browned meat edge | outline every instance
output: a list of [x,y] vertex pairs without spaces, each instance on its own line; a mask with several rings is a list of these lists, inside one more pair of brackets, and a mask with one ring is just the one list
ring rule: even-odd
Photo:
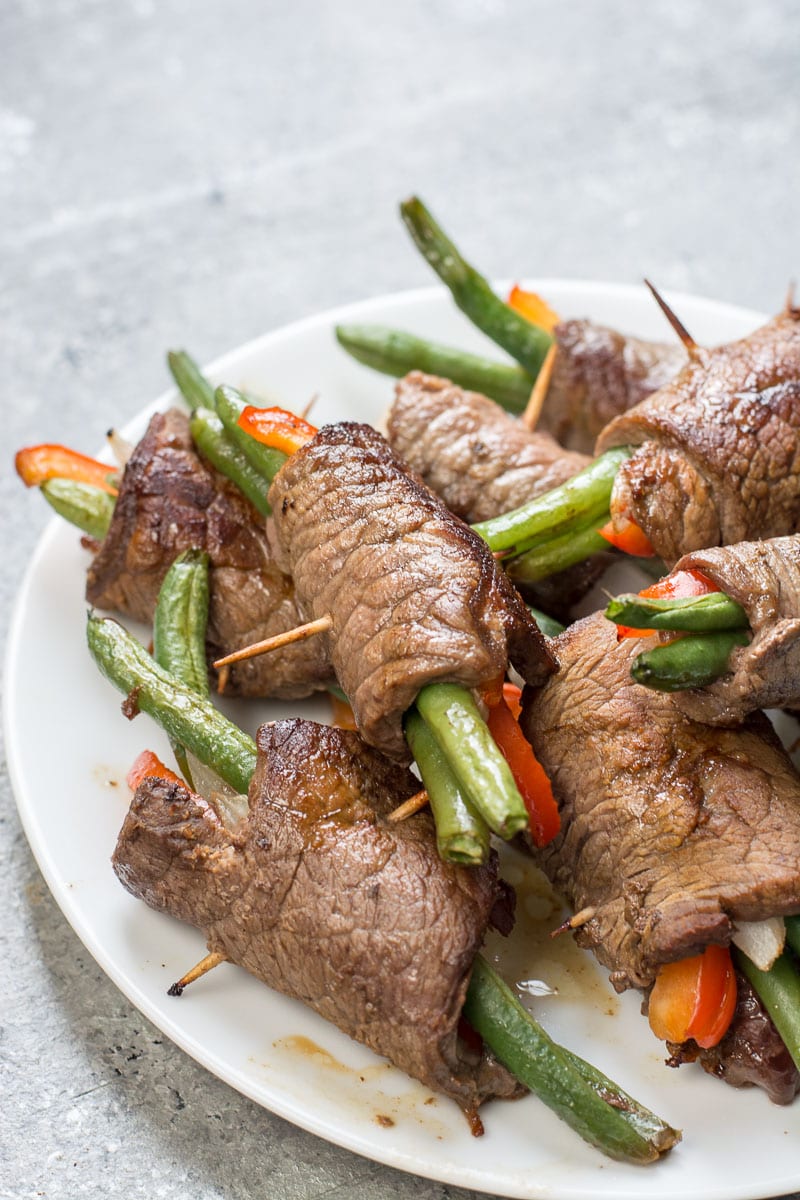
[[463,868],[444,863],[438,856],[432,822],[427,812],[392,825],[385,815],[419,788],[415,777],[365,745],[355,733],[293,719],[263,726],[258,733],[258,764],[250,791],[250,816],[230,833],[210,806],[178,785],[146,779],[136,792],[113,857],[115,871],[127,889],[150,905],[201,928],[211,951],[221,953],[279,991],[298,1000],[429,1087],[452,1097],[468,1112],[491,1096],[517,1097],[523,1089],[488,1053],[476,1054],[458,1039],[457,1028],[472,965],[497,905],[505,901],[495,858],[484,868]]
[[442,501],[407,471],[380,434],[367,425],[344,423],[325,427],[289,459],[275,478],[269,494],[278,565],[294,579],[296,594],[308,619],[330,615],[333,623],[325,638],[336,675],[351,703],[364,739],[399,760],[409,756],[402,732],[402,717],[423,686],[436,682],[453,682],[470,688],[484,685],[505,673],[510,660],[527,682],[540,683],[556,665],[525,605],[494,560],[486,544],[448,510]]
[[788,535],[800,529],[800,309],[789,309],[746,338],[711,350],[698,347],[675,379],[628,412],[612,421],[598,438],[597,453],[616,445],[628,444],[639,447],[617,473],[611,510],[626,513],[642,527],[658,554],[670,565],[684,554],[718,544]]
[[539,429],[551,433],[561,445],[575,451],[591,454],[598,435],[613,418],[626,411],[669,382],[686,362],[682,346],[657,343],[627,336],[588,320],[573,319],[560,323],[554,331],[557,347],[553,373],[538,424]]
[[[109,532],[88,571],[86,596],[90,603],[150,624],[163,578],[178,554],[191,547],[208,551],[210,562],[209,654],[212,659],[300,624],[292,580],[272,562],[261,517],[238,489],[199,457],[192,443],[187,416],[176,409],[154,415],[125,469]],[[313,638],[232,667],[226,690],[232,694],[289,698],[309,695],[332,677],[323,644]]]

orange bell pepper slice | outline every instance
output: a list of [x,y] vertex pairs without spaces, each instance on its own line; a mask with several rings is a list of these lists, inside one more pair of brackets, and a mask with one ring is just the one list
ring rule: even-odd
[[288,455],[293,454],[316,435],[317,428],[302,418],[280,407],[260,408],[251,405],[245,407],[238,419],[239,426],[256,440],[272,448],[279,450]]
[[[649,599],[676,599],[707,595],[721,590],[714,582],[697,569],[689,568],[672,574],[640,591],[637,595]],[[618,626],[618,640],[630,637],[647,637],[652,635],[655,630]]]
[[145,778],[154,777],[186,786],[183,780],[174,772],[164,765],[154,752],[146,750],[137,756],[126,777],[126,782],[131,790],[135,791]]
[[691,1038],[704,1049],[717,1044],[728,1030],[736,1007],[737,989],[730,951],[725,947],[710,944],[702,953],[680,961],[663,965],[659,970],[650,996],[648,1017],[651,1028],[659,1039],[680,1044]]
[[612,545],[627,554],[638,557],[655,557],[655,550],[645,534],[635,521],[624,515],[617,515],[596,532]]
[[22,449],[15,455],[15,469],[27,487],[38,486],[50,479],[57,478],[68,479],[92,485],[114,496],[118,495],[118,490],[108,479],[115,474],[115,467],[91,458],[58,444],[43,444]]
[[561,318],[547,303],[543,298],[536,293],[527,291],[515,284],[510,291],[507,301],[508,305],[527,320],[551,333],[560,322]]
[[520,689],[511,684],[504,684],[499,694],[495,687],[484,690],[484,697],[489,707],[487,723],[491,734],[509,766],[528,813],[532,837],[537,848],[547,845],[560,831],[560,816],[549,779],[534,754],[533,750],[522,731],[511,705],[519,712]]

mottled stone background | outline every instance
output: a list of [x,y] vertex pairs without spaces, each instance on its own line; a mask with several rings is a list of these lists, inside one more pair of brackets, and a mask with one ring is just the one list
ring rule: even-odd
[[[3,543],[9,572],[1,577],[3,632],[18,582],[46,517],[44,505],[22,492],[11,473],[11,449],[43,438],[93,449],[111,420],[124,422],[165,386],[163,350],[184,343],[207,359],[270,328],[337,303],[430,282],[397,220],[396,201],[411,190],[421,192],[490,275],[536,274],[636,281],[646,272],[660,283],[766,310],[777,308],[800,265],[799,9],[791,0],[707,2],[692,0],[573,0],[559,4],[512,0],[341,0],[335,4],[265,0],[3,0],[0,13],[0,366],[3,422]],[[0,892],[2,899],[0,1197],[22,1197],[334,1197],[466,1200],[469,1193],[396,1173],[321,1142],[261,1110],[195,1065],[138,1016],[86,953],[49,897],[19,827],[5,770],[2,781]]]

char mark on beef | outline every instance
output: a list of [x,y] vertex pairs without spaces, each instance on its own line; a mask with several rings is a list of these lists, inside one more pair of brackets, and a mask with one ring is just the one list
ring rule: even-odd
[[676,570],[698,569],[746,610],[752,633],[750,645],[734,648],[730,660],[731,671],[707,687],[673,694],[673,702],[690,717],[709,724],[737,724],[755,710],[774,707],[797,707],[800,703],[800,534],[787,537],[717,547],[687,555],[676,564]]
[[349,699],[365,741],[393,757],[406,760],[408,753],[402,730],[402,717],[423,686],[442,681],[478,688],[505,674],[510,660],[527,682],[540,683],[556,666],[526,606],[497,565],[487,545],[449,511],[442,501],[407,471],[380,434],[367,425],[344,423],[325,427],[282,466],[270,490],[277,563],[291,576],[306,619],[333,618],[330,631],[323,634],[336,675]]
[[[198,456],[190,435],[187,416],[175,409],[154,415],[126,467],[109,532],[90,567],[87,582],[87,599],[94,605],[148,623],[152,622],[160,586],[171,564],[182,551],[191,548],[206,550],[210,561],[209,653],[211,659],[292,628],[300,622],[292,580],[272,562],[261,517],[237,488]],[[246,661],[232,667],[226,691],[244,696],[303,697],[323,686],[332,676],[321,643],[312,639],[282,649],[266,658]]]
[[560,323],[554,331],[557,348],[552,376],[537,428],[551,434],[563,447],[591,455],[597,436],[613,418],[626,411],[669,382],[686,362],[682,346],[657,343],[626,336],[590,321],[573,319]]
[[[462,389],[439,377],[413,372],[397,383],[394,400],[388,416],[388,439],[394,451],[456,515],[471,525],[514,509],[568,480],[590,462],[588,456],[564,450],[548,432],[532,432],[488,398]],[[526,598],[546,611],[562,616],[585,594],[605,567],[609,556],[599,555],[526,589]]]
[[745,339],[713,349],[697,348],[675,379],[630,411],[612,421],[598,439],[598,453],[623,443],[639,447],[617,473],[611,510],[627,514],[643,529],[658,554],[670,565],[684,554],[716,545],[788,535],[800,530],[800,309],[788,309]]
[[490,1096],[516,1097],[523,1089],[486,1051],[478,1055],[458,1039],[457,1028],[473,962],[497,905],[506,899],[498,880],[496,857],[479,869],[445,864],[438,856],[431,817],[422,812],[399,824],[386,821],[387,814],[419,788],[415,776],[365,745],[355,733],[293,719],[263,726],[258,733],[258,763],[249,794],[250,814],[230,832],[209,805],[180,786],[149,778],[139,786],[119,837],[113,860],[115,871],[128,890],[152,906],[201,928],[211,950],[242,966],[276,990],[297,999],[429,1087],[452,1097],[469,1113]]

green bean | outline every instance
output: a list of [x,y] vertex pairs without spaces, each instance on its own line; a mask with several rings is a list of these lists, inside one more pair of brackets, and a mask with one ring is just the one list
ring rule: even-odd
[[208,698],[210,693],[205,649],[209,602],[209,558],[205,551],[190,549],[178,556],[169,568],[160,589],[154,616],[153,629],[154,659],[161,668],[201,697]]
[[632,1099],[612,1081],[575,1055],[556,1044],[522,1006],[511,990],[479,954],[475,961],[464,1007],[464,1016],[484,1040],[500,1062],[585,1140],[613,1158],[636,1163],[653,1162],[680,1140],[680,1133]]
[[700,596],[668,599],[664,598],[650,599],[631,594],[622,595],[610,601],[605,611],[605,616],[616,624],[638,629],[668,630],[694,632],[715,632],[748,628],[748,618],[745,610],[722,591]]
[[516,584],[532,583],[553,575],[583,561],[594,554],[609,550],[609,543],[596,532],[595,525],[579,531],[567,533],[504,563],[508,575]]
[[250,436],[238,423],[239,417],[246,407],[252,403],[250,399],[234,389],[226,386],[220,386],[215,393],[215,408],[230,439],[244,455],[256,471],[271,483],[278,471],[286,461],[288,456],[281,451],[267,446]]
[[490,837],[488,827],[465,796],[446,758],[422,717],[412,708],[406,714],[404,720],[404,732],[428,794],[430,806],[436,828],[437,846],[440,857],[446,861],[468,865],[478,865],[487,861],[490,848]]
[[429,264],[449,288],[457,305],[473,323],[513,357],[535,379],[553,342],[551,335],[521,316],[495,294],[486,279],[467,263],[421,201],[414,196],[401,205],[402,217],[414,241]]
[[219,417],[212,411],[206,408],[198,408],[193,413],[190,422],[190,430],[192,438],[200,452],[210,461],[213,466],[237,486],[263,516],[267,516],[272,512],[267,497],[270,482],[256,470],[229,438]]
[[599,457],[565,483],[535,498],[519,508],[486,521],[475,524],[473,528],[495,552],[511,550],[521,553],[542,543],[584,528],[592,522],[597,529],[607,516],[613,484],[620,465],[632,453],[628,447],[615,447]]
[[415,369],[445,378],[464,388],[476,391],[494,400],[510,413],[519,414],[526,408],[533,385],[533,379],[522,367],[493,361],[461,350],[427,340],[408,333],[380,326],[336,326],[336,337],[344,349],[361,363],[389,375],[400,377]]
[[[153,656],[157,664],[175,679],[203,698],[209,698],[209,688],[205,649],[209,599],[208,556],[204,551],[186,550],[174,561],[167,572],[160,588],[153,620]],[[171,738],[171,744],[180,772],[191,788],[196,790],[190,759],[185,746]]]
[[729,671],[728,661],[733,648],[748,644],[749,637],[742,629],[737,631],[702,634],[690,634],[641,654],[634,659],[630,672],[636,682],[652,689],[667,692],[704,687]]
[[792,956],[786,951],[775,961],[769,971],[762,971],[734,946],[733,953],[735,963],[748,980],[766,1009],[796,1066],[800,1071],[800,974]]
[[534,607],[529,605],[528,607],[529,611],[536,621],[541,633],[546,637],[552,638],[557,636],[564,632],[566,627],[561,623],[552,617]]
[[784,918],[787,941],[796,955],[800,955],[800,916],[793,915]]
[[90,613],[87,628],[87,639],[90,652],[104,676],[129,698],[131,707],[148,713],[165,731],[169,737],[187,748],[203,763],[211,768],[238,793],[247,793],[256,764],[256,748],[253,740],[222,715],[209,700],[197,696],[189,687],[175,680],[155,662],[138,641],[113,619],[96,617]]
[[194,359],[185,351],[170,351],[167,356],[169,368],[181,393],[191,408],[204,407],[214,410],[215,406],[214,388],[203,374]]
[[507,840],[528,826],[528,815],[508,764],[495,743],[471,693],[465,688],[455,684],[439,683],[424,686],[417,695],[416,706],[473,806],[482,817],[492,831]]
[[115,497],[99,488],[91,485],[69,479],[53,478],[43,483],[40,487],[41,493],[56,513],[98,541],[102,541],[108,532],[115,505]]

